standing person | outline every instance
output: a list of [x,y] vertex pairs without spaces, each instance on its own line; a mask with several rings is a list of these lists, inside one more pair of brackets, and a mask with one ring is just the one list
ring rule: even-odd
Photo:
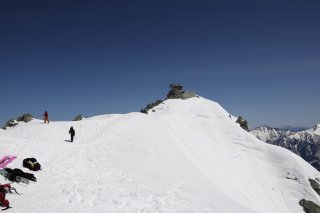
[[48,122],[49,124],[48,113],[46,110],[44,114],[43,113],[44,119],[44,123]]
[[73,139],[75,135],[75,131],[71,125],[70,131],[69,129],[69,133],[71,136],[71,142],[73,142]]

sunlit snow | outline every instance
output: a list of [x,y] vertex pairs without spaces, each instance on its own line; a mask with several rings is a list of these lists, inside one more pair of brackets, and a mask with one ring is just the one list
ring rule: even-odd
[[[35,157],[42,166],[42,170],[35,172],[22,169],[27,172],[34,173],[38,181],[27,185],[15,183],[11,184],[24,195],[8,194],[7,198],[13,208],[8,212],[35,213],[88,213],[127,212],[161,212],[184,213],[188,212],[233,213],[304,213],[298,202],[303,198],[319,203],[319,198],[309,185],[308,178],[320,177],[319,172],[298,156],[285,149],[262,142],[235,123],[236,117],[230,115],[218,103],[202,98],[192,98],[187,100],[166,100],[147,114],[137,113],[104,115],[88,118],[81,121],[65,121],[43,124],[42,120],[35,119],[28,123],[21,123],[15,127],[0,131],[0,155],[15,155],[19,157],[7,166],[14,168],[22,168],[22,160],[29,157]],[[71,125],[76,130],[76,136],[74,142],[70,144],[68,132]],[[0,183],[8,183],[1,175]]]

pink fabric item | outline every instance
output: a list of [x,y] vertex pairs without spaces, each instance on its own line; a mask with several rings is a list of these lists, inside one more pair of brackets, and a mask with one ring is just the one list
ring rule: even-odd
[[4,157],[0,159],[0,165],[10,158],[10,156],[4,156]]
[[15,159],[18,157],[15,156],[7,156],[3,157],[0,161],[0,168],[3,168],[10,163]]

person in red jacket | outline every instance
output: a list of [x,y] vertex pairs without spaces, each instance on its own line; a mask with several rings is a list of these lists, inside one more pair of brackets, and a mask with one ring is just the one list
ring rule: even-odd
[[48,122],[49,124],[48,113],[46,110],[44,114],[43,113],[44,119],[44,123]]
[[7,191],[10,191],[11,187],[11,185],[9,184],[4,184],[0,185],[0,206],[5,207],[5,208],[1,210],[5,210],[9,208],[10,208],[9,205],[9,201],[6,199],[5,199]]

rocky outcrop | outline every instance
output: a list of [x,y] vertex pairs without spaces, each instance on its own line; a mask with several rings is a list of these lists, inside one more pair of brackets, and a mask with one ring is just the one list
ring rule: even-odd
[[246,120],[241,116],[239,116],[236,121],[236,123],[239,123],[241,127],[245,130],[249,132],[248,124]]
[[78,115],[72,120],[75,121],[79,121],[83,119],[84,117],[82,115]]
[[190,99],[188,98],[198,97],[198,96],[195,92],[191,91],[186,91],[182,93],[182,95],[181,99]]
[[1,128],[5,130],[9,127],[13,127],[19,124],[17,123],[20,122],[30,122],[33,118],[32,114],[28,113],[26,113],[20,116],[16,119],[12,119],[8,120],[4,126]]
[[[179,84],[170,84],[169,86],[170,90],[167,95],[166,98],[167,99],[188,99],[194,97],[199,97],[195,92],[191,91],[184,91],[182,90],[183,86]],[[148,114],[148,111],[152,109],[152,111],[154,111],[154,107],[164,102],[162,100],[158,100],[154,102],[150,104],[149,104],[144,108],[140,110],[141,113],[145,113]]]
[[303,199],[299,201],[299,203],[303,208],[303,210],[307,213],[320,213],[320,206],[315,203],[314,202]]
[[154,107],[159,105],[160,104],[164,102],[162,100],[158,100],[153,103],[149,104],[144,108],[140,110],[141,113],[145,113],[148,114],[148,111]]
[[33,118],[32,114],[28,113],[24,114],[16,119],[19,123],[19,121],[27,122],[31,121]]
[[1,128],[5,130],[9,127],[15,127],[17,124],[18,126],[18,124],[17,120],[13,119],[9,119],[11,120],[8,120],[4,126]]
[[166,98],[167,99],[186,99],[194,97],[198,97],[198,96],[195,92],[191,91],[184,91],[182,90],[183,86],[179,84],[170,84],[169,86],[170,90],[167,95]]
[[315,191],[319,196],[320,194],[320,185],[318,181],[313,179],[309,179],[309,182],[311,186]]
[[182,95],[184,91],[182,90],[183,86],[179,84],[170,84],[169,87],[170,87],[170,91],[168,93],[166,97],[168,99],[177,99],[182,98]]

